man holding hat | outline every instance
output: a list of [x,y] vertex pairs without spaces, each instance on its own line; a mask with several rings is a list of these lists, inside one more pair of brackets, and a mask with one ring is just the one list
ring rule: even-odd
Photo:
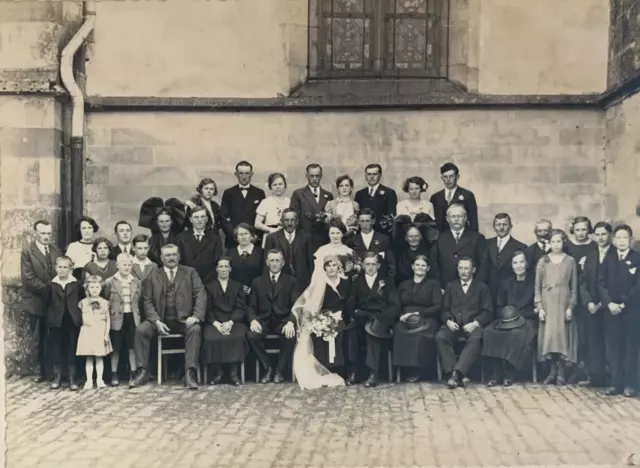
[[[482,328],[492,321],[492,307],[491,294],[487,285],[473,278],[476,269],[473,259],[466,257],[461,257],[458,262],[458,279],[448,283],[445,290],[442,315],[442,320],[444,324],[437,333],[435,339],[438,353],[444,373],[450,375],[447,385],[451,390],[459,386],[464,386],[465,378],[481,351],[482,343]],[[466,342],[460,355],[457,359],[453,345],[461,338],[465,338]]]
[[365,363],[370,372],[364,387],[375,387],[378,383],[378,372],[382,350],[391,344],[391,335],[390,331],[400,312],[400,303],[397,291],[393,282],[377,274],[381,264],[378,254],[374,252],[367,252],[363,258],[364,274],[357,279],[352,290],[346,309],[353,311],[351,320],[345,332],[347,337],[348,349],[348,359],[350,363],[350,371],[346,384],[350,385],[356,382],[356,375],[358,367],[362,360],[359,351],[362,341],[366,340],[366,358]]

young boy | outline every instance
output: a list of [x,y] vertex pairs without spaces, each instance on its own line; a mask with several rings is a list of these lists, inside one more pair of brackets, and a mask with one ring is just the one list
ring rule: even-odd
[[149,237],[145,235],[141,234],[135,236],[132,242],[134,255],[132,274],[142,282],[151,272],[157,268],[157,264],[153,262],[148,258],[149,246]]
[[104,293],[110,305],[111,329],[110,335],[113,351],[111,359],[112,386],[119,386],[118,370],[119,358],[121,352],[128,350],[128,355],[131,375],[135,374],[137,369],[134,350],[134,340],[136,328],[140,323],[140,296],[142,287],[139,279],[132,275],[133,260],[131,256],[125,253],[120,253],[116,259],[118,270],[116,274],[105,282]]
[[70,390],[74,391],[78,390],[76,375],[76,350],[79,328],[82,322],[81,312],[78,306],[79,302],[79,287],[77,281],[72,275],[73,263],[69,257],[61,256],[56,259],[55,267],[56,275],[51,282],[51,299],[47,317],[53,351],[54,367],[54,380],[51,386],[52,390],[60,388],[62,376],[62,365],[68,365]]
[[605,332],[607,359],[612,379],[611,386],[602,393],[607,396],[623,394],[628,397],[635,396],[638,386],[638,355],[639,347],[637,337],[638,326],[640,322],[640,254],[630,249],[633,233],[629,225],[620,225],[613,230],[613,244],[616,249],[615,253],[606,257],[598,273],[598,292],[600,300],[605,308]]

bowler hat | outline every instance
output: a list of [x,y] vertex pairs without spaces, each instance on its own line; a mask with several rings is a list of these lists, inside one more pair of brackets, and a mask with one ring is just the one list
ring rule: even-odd
[[515,307],[511,306],[506,306],[498,311],[498,316],[499,320],[496,325],[496,329],[501,330],[510,330],[520,328],[526,324],[526,320],[520,314]]
[[429,323],[424,320],[420,315],[413,314],[408,317],[404,322],[407,328],[406,333],[417,333],[426,330],[430,328]]
[[374,320],[365,324],[365,331],[370,335],[374,337],[381,338],[391,338],[392,334],[389,326],[385,325],[377,319]]

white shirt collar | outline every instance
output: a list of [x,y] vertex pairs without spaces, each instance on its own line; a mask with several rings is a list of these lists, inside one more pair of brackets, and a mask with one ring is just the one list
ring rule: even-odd
[[63,287],[64,288],[69,284],[77,281],[76,280],[71,274],[66,280],[63,280],[57,275],[52,279],[52,283],[56,283]]
[[465,230],[464,228],[460,229],[462,230],[456,231],[452,229],[451,230],[452,234],[454,237],[455,239],[457,232],[461,238]]
[[280,276],[282,272],[277,273],[273,273],[270,271],[268,271],[269,278],[271,281],[271,278],[275,276],[275,280],[276,282],[278,281]]
[[371,276],[365,273],[365,279],[369,287],[371,288],[375,282],[377,278],[377,275]]
[[240,247],[242,246],[238,245],[237,250],[240,255],[244,252],[246,252],[250,255],[251,255],[254,249],[254,244],[249,244],[249,246],[245,247]]
[[242,190],[248,190],[250,188],[250,184],[246,185],[243,186],[243,185],[238,184],[239,189]]
[[205,232],[204,234],[204,230],[200,231],[196,231],[194,228],[193,233],[193,235],[196,236],[203,236],[204,238]]
[[538,246],[542,251],[546,252],[549,248],[548,242],[546,245],[539,241],[536,242]]
[[466,283],[467,284],[467,288],[469,288],[473,280],[473,278],[472,278],[467,281],[466,282],[461,279],[460,280],[461,286]]
[[138,265],[142,267],[144,267],[152,263],[150,259],[147,257],[142,261],[138,260],[138,259],[135,255],[133,258],[133,263]]
[[290,233],[283,229],[283,231],[287,240],[293,240],[295,237],[296,232],[294,229],[294,231]]
[[511,238],[511,236],[512,235],[508,234],[502,238],[498,237],[497,238],[497,244],[503,246],[503,247],[508,243]]
[[308,185],[308,186],[312,193],[314,193],[314,190],[317,190],[317,193],[320,194],[321,192],[321,187],[319,186],[316,188],[315,188],[310,185]]
[[175,272],[174,273],[174,274],[177,273],[177,268],[179,267],[170,268],[166,266],[164,266],[165,273],[169,276],[171,271]]
[[624,251],[618,251],[618,258],[626,259],[627,256],[630,250],[631,249],[627,249]]
[[458,188],[457,186],[452,189],[449,189],[445,187],[445,198],[449,198],[450,195],[452,198]]
[[131,274],[126,278],[122,277],[119,271],[113,276],[121,282],[126,283],[131,283],[133,280],[133,275]]
[[38,241],[36,240],[35,239],[35,243],[37,247],[44,256],[47,248],[50,250],[50,248],[48,245],[46,246]]
[[371,193],[372,188],[374,196],[378,191],[380,186],[380,183],[379,183],[373,186],[369,186],[368,188],[368,192]]
[[611,246],[611,244],[608,245],[604,247],[602,247],[598,246],[599,252],[606,254],[610,248]]

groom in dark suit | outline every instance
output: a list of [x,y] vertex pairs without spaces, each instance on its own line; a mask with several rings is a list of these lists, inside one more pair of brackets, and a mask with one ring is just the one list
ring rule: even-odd
[[467,228],[467,219],[465,209],[462,205],[453,204],[448,208],[447,217],[447,226],[451,226],[446,231],[440,234],[431,251],[431,262],[434,279],[440,280],[442,290],[452,281],[456,280],[458,275],[458,262],[460,258],[467,257],[473,259],[476,269],[476,277],[479,281],[486,282],[487,278],[486,241],[483,235]]
[[191,212],[190,219],[192,228],[177,235],[174,241],[180,252],[180,259],[182,264],[194,268],[204,283],[208,283],[217,278],[216,266],[222,254],[222,242],[218,233],[213,230],[204,230],[209,219],[205,206],[195,206]]
[[[283,382],[285,369],[291,366],[296,339],[296,327],[292,309],[295,302],[300,294],[297,279],[282,272],[284,264],[284,257],[281,251],[272,250],[267,253],[267,260],[268,272],[254,280],[251,287],[248,310],[248,317],[250,329],[247,335],[248,340],[258,359],[266,369],[266,375],[261,379],[261,383],[268,383],[272,381],[276,383]],[[278,356],[278,360],[274,376],[272,363],[264,345],[264,337],[270,334],[280,335],[280,350]]]
[[265,191],[250,184],[253,174],[253,168],[252,164],[246,161],[241,161],[236,165],[235,174],[238,180],[239,184],[224,190],[221,201],[220,212],[222,229],[225,234],[225,248],[230,249],[237,246],[233,230],[239,223],[246,223],[253,227],[256,216],[256,210],[259,204],[265,197]]
[[348,244],[360,258],[363,258],[366,252],[375,252],[381,259],[380,275],[384,277],[395,278],[396,268],[396,262],[390,242],[389,237],[373,229],[375,222],[375,215],[371,209],[365,208],[358,213],[358,222],[360,229],[358,233],[348,239]]
[[488,264],[488,285],[492,295],[492,299],[495,301],[499,286],[506,279],[514,275],[514,272],[511,265],[511,259],[516,251],[525,251],[526,245],[511,236],[512,224],[509,214],[505,213],[498,213],[494,218],[493,226],[497,236],[487,240]]
[[294,190],[291,197],[290,207],[298,213],[300,226],[303,230],[309,234],[311,238],[311,248],[314,254],[319,247],[328,243],[327,229],[324,224],[319,224],[313,221],[313,217],[318,213],[325,210],[327,202],[334,199],[332,193],[321,188],[320,184],[323,174],[322,167],[318,164],[314,163],[308,165],[306,169],[306,177],[309,183],[305,187]]
[[48,332],[47,323],[47,314],[51,298],[51,280],[56,276],[55,267],[56,259],[62,255],[60,251],[52,242],[52,226],[50,222],[45,220],[39,220],[34,223],[35,239],[21,251],[21,276],[23,287],[23,310],[29,315],[29,325],[31,336],[31,342],[37,350],[39,371],[35,379],[36,383],[40,383],[46,380],[46,345]]
[[310,237],[306,232],[298,228],[298,214],[292,208],[286,208],[281,215],[281,221],[283,228],[267,236],[264,249],[267,253],[274,249],[282,251],[284,255],[285,265],[283,271],[297,279],[301,290],[305,289],[310,283],[314,262],[314,253],[311,249]]
[[382,175],[382,167],[378,164],[368,164],[365,169],[365,176],[369,187],[361,189],[357,192],[354,199],[359,205],[361,211],[364,209],[370,209],[373,213],[375,220],[374,229],[381,232],[385,231],[381,227],[381,222],[386,215],[395,216],[397,207],[397,196],[394,190],[380,183]]
[[467,228],[478,233],[478,213],[476,200],[474,194],[468,190],[458,186],[458,182],[460,177],[459,168],[451,162],[447,162],[440,168],[441,178],[446,188],[433,194],[430,200],[434,208],[435,219],[437,228],[441,233],[450,228],[446,218],[448,209],[453,203],[463,205],[467,213]]

